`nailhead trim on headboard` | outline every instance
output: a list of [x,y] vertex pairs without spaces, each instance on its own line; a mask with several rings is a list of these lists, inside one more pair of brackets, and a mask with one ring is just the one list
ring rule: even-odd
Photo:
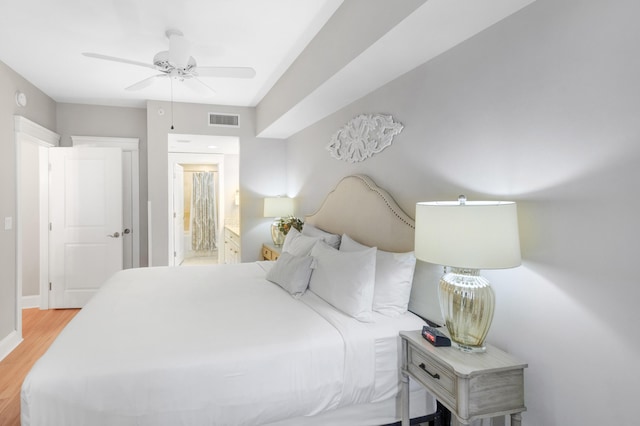
[[[312,214],[305,217],[306,222],[313,224],[329,232],[339,234],[345,233],[365,245],[374,246],[386,251],[400,252],[413,250],[413,245],[415,226],[414,220],[404,212],[389,193],[380,187],[370,178],[364,175],[351,175],[341,179],[334,189],[330,191],[321,204],[320,208]],[[389,220],[383,227],[379,222],[369,222],[376,217],[380,220]]]
[[356,177],[362,180],[369,189],[374,192],[378,194],[384,201],[387,206],[393,213],[397,218],[406,224],[413,229],[415,229],[415,224],[414,220],[409,217],[399,206],[395,200],[384,190],[379,187],[367,176],[358,174],[359,175],[352,175],[352,177]]

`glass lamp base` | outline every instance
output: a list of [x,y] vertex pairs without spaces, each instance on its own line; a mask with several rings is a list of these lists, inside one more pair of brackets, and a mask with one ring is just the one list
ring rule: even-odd
[[482,346],[474,346],[464,345],[456,342],[452,340],[452,346],[455,347],[461,351],[471,353],[483,353],[486,351],[486,347],[484,345]]
[[494,293],[488,281],[479,274],[479,270],[475,269],[451,268],[451,271],[447,273],[441,278],[439,286],[439,298],[442,314],[452,341],[452,345],[465,352],[485,352],[484,341],[491,325],[495,306],[495,298]]
[[279,247],[280,246],[284,243],[285,236],[280,230],[277,221],[274,221],[271,226],[271,235],[274,245]]

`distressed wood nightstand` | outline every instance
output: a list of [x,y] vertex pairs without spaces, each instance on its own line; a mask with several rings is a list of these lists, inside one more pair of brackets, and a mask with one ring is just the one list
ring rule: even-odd
[[266,243],[262,244],[261,257],[262,260],[273,261],[277,260],[280,255],[281,251],[281,246],[279,247]]
[[514,357],[490,345],[486,345],[486,353],[465,353],[454,347],[434,347],[421,336],[421,331],[402,331],[400,335],[402,342],[402,426],[409,426],[409,378],[414,379],[430,391],[439,402],[449,409],[454,417],[462,424],[467,424],[476,419],[510,414],[512,426],[521,426],[521,413],[526,410],[524,403],[524,381],[523,372],[527,365]]

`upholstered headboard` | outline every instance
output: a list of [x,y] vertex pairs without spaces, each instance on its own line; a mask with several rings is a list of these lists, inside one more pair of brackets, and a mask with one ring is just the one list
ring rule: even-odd
[[343,178],[327,196],[317,212],[306,217],[305,221],[326,231],[337,234],[346,234],[363,244],[377,247],[382,250],[394,252],[406,252],[414,250],[414,235],[415,227],[414,220],[402,210],[390,195],[384,190],[376,185],[369,177],[362,175],[352,175]]
[[[305,221],[331,233],[348,235],[360,243],[387,251],[396,252],[414,251],[414,240],[415,224],[413,219],[405,213],[388,193],[376,185],[369,177],[362,175],[352,175],[342,179],[326,197],[317,212],[306,217]],[[442,273],[441,267],[423,262],[417,262],[409,307],[411,311],[438,324],[443,324],[437,297],[437,284]]]

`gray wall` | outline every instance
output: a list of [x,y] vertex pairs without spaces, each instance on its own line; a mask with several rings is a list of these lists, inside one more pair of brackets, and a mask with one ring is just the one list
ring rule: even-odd
[[[174,103],[172,115],[170,102],[147,101],[148,162],[148,194],[152,212],[152,266],[168,265],[168,175],[167,139],[169,133],[233,136],[239,136],[240,149],[239,166],[241,245],[242,261],[258,260],[260,253],[261,244],[270,239],[269,220],[262,217],[262,199],[266,196],[278,195],[286,192],[286,150],[284,141],[272,139],[255,138],[255,108],[178,103]],[[208,125],[208,112],[240,114],[240,128],[213,127]]]
[[40,194],[39,146],[32,142],[23,141],[20,148],[21,164],[21,183],[19,197],[20,209],[22,252],[22,296],[38,296],[40,292]]
[[[640,56],[638,52],[640,4],[632,0],[598,1],[539,0],[522,11],[291,138],[288,145],[288,181],[290,193],[306,194],[299,199],[301,215],[316,210],[324,194],[344,175],[364,172],[393,194],[406,211],[414,215],[416,201],[454,199],[462,192],[470,199],[511,199],[518,202],[523,266],[509,270],[483,272],[496,290],[497,309],[488,341],[527,361],[525,396],[528,410],[523,417],[525,426],[582,425],[637,425],[636,398],[640,374],[636,368],[640,346],[638,338],[640,278],[623,270],[635,264],[640,248],[638,183],[640,179]],[[356,114],[375,112],[390,113],[406,126],[390,148],[363,163],[353,165],[332,159],[325,148],[332,134]],[[433,278],[419,283],[433,288],[421,297],[433,294],[440,267],[421,265]],[[430,309],[432,316],[439,317],[437,309]]]
[[147,235],[147,145],[146,112],[145,108],[131,108],[61,103],[57,103],[57,132],[61,137],[60,146],[72,146],[71,136],[127,137],[128,138],[139,138],[139,181],[140,231],[140,266],[148,266]]
[[[20,115],[51,130],[55,130],[56,116],[55,102],[34,86],[0,61],[0,219],[0,342],[16,330],[16,310],[15,306],[16,298],[16,226],[17,222],[16,213],[16,149],[14,127],[14,115]],[[27,95],[28,102],[26,107],[18,107],[14,100],[15,93],[18,89]],[[4,230],[4,219],[8,217],[12,218],[14,227],[10,230]]]

